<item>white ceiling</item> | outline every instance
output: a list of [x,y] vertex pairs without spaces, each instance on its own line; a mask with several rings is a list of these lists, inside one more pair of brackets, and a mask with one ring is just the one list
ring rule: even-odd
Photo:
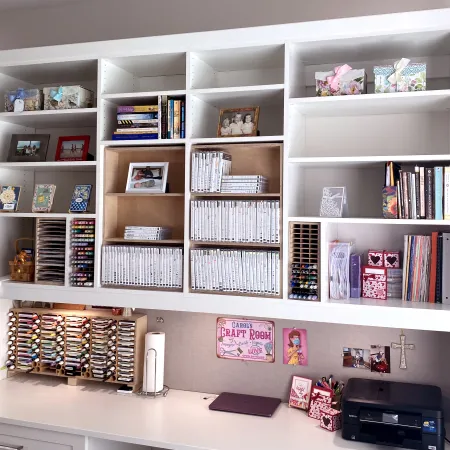
[[4,11],[25,8],[35,8],[57,6],[62,5],[68,3],[72,3],[81,0],[0,0],[0,11]]

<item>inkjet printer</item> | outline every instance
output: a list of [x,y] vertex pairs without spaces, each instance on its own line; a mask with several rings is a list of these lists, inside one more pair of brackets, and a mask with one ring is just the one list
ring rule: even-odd
[[376,444],[420,450],[444,450],[445,440],[444,415],[443,416],[441,389],[435,386],[352,378],[345,387],[342,399],[342,435],[344,439]]

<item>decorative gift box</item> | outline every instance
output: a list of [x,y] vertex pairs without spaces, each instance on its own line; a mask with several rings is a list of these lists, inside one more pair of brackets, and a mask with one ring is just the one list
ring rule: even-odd
[[316,86],[316,96],[350,95],[355,95],[367,93],[367,85],[365,69],[352,69],[349,65],[345,64],[335,68],[334,71],[320,72],[315,72]]
[[320,406],[325,405],[331,405],[332,402],[333,392],[332,390],[322,388],[314,386],[312,390],[310,404],[308,412],[308,416],[315,419],[320,420]]
[[392,269],[392,268],[396,268],[396,269],[400,268],[400,252],[398,251],[384,251],[383,257],[384,261],[384,267]]
[[387,296],[387,269],[383,267],[363,266],[363,290],[362,297],[364,298],[379,299],[386,300]]
[[341,429],[342,425],[342,417],[341,412],[326,405],[319,405],[320,413],[320,426],[325,429],[333,432]]
[[44,88],[44,110],[76,109],[83,108],[92,108],[94,105],[94,92],[88,90],[80,86],[60,86],[58,87],[48,87]]
[[390,93],[397,92],[420,91],[426,90],[426,63],[414,63],[410,64],[410,60],[406,58],[402,58],[392,66],[388,65],[384,66],[375,66],[374,71],[375,93]]
[[385,251],[375,250],[369,250],[368,253],[368,265],[371,266],[379,267],[383,267],[384,263],[384,258],[383,260],[384,252]]
[[27,89],[19,88],[14,91],[7,91],[5,94],[5,112],[11,112],[34,111],[41,110],[43,101],[43,94],[41,90],[37,89]]

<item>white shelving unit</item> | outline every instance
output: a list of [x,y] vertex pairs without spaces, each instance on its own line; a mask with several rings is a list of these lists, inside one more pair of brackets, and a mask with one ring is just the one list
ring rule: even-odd
[[[54,213],[45,216],[71,219],[67,211],[74,184],[89,183],[96,185],[93,213],[81,217],[96,218],[96,278],[94,288],[31,285],[3,280],[0,287],[3,298],[121,306],[364,325],[450,331],[450,305],[406,304],[397,299],[385,301],[356,300],[335,302],[328,299],[327,243],[336,238],[353,240],[360,252],[372,248],[403,249],[403,234],[450,230],[450,221],[410,220],[383,220],[381,214],[381,189],[383,182],[383,163],[387,160],[401,161],[404,165],[448,163],[450,156],[450,9],[328,21],[73,45],[0,52],[0,96],[6,90],[21,87],[69,84],[81,84],[96,91],[97,107],[89,110],[45,111],[19,114],[0,112],[0,161],[5,161],[12,133],[49,133],[51,137],[48,161],[40,163],[0,163],[0,184],[21,184],[25,187],[19,213],[0,215],[3,232],[0,241],[4,248],[11,249],[13,240],[32,229],[33,219],[42,216],[29,212],[34,183],[51,182],[57,185]],[[282,298],[270,298],[189,293],[189,227],[190,202],[198,196],[190,194],[190,154],[194,146],[231,144],[283,143]],[[103,233],[104,201],[124,201],[119,192],[104,197],[104,183],[109,175],[104,169],[106,147],[125,153],[129,147],[150,147],[164,159],[166,152],[185,152],[184,194],[177,205],[184,205],[184,235],[176,237],[171,244],[184,246],[184,292],[169,292],[105,288],[100,285],[100,264]],[[174,140],[112,141],[117,105],[156,103],[158,95],[186,96],[186,138]],[[321,224],[321,302],[288,300],[289,222],[312,222]],[[373,94],[373,65],[392,62],[401,57],[428,62],[427,91],[414,93]],[[314,73],[343,63],[367,70],[369,94],[358,96],[315,98]],[[216,137],[220,108],[260,106],[259,136],[230,139]],[[53,162],[58,136],[89,134],[96,161],[79,163]],[[322,187],[332,185],[347,185],[350,217],[341,219],[317,218]],[[7,260],[12,252],[4,250],[0,264],[0,274],[7,275]],[[121,243],[120,237],[106,236],[105,243]],[[281,198],[273,192],[265,198]]]

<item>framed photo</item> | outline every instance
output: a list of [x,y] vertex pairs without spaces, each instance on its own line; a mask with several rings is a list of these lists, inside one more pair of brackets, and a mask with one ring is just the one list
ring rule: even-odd
[[10,212],[13,211],[13,212],[17,211],[20,196],[21,188],[20,186],[0,186],[0,211]]
[[309,408],[312,384],[312,379],[303,378],[298,376],[293,377],[289,401],[289,406],[305,410]]
[[39,184],[35,186],[32,207],[32,212],[50,212],[53,203],[56,187],[55,185],[43,184]]
[[90,140],[90,136],[85,135],[83,136],[76,136],[60,137],[58,141],[55,160],[58,161],[87,161],[88,157],[89,146]]
[[10,148],[7,160],[9,162],[37,162],[46,160],[50,135],[28,134],[13,134],[11,138]]
[[91,197],[92,185],[76,185],[75,187],[70,205],[69,212],[86,212],[89,205],[90,197]]
[[226,109],[221,109],[220,113],[217,137],[222,137],[257,136],[259,113],[259,107],[244,107],[246,108]]
[[165,193],[169,163],[149,162],[147,163],[130,163],[126,187],[126,192],[140,193]]

